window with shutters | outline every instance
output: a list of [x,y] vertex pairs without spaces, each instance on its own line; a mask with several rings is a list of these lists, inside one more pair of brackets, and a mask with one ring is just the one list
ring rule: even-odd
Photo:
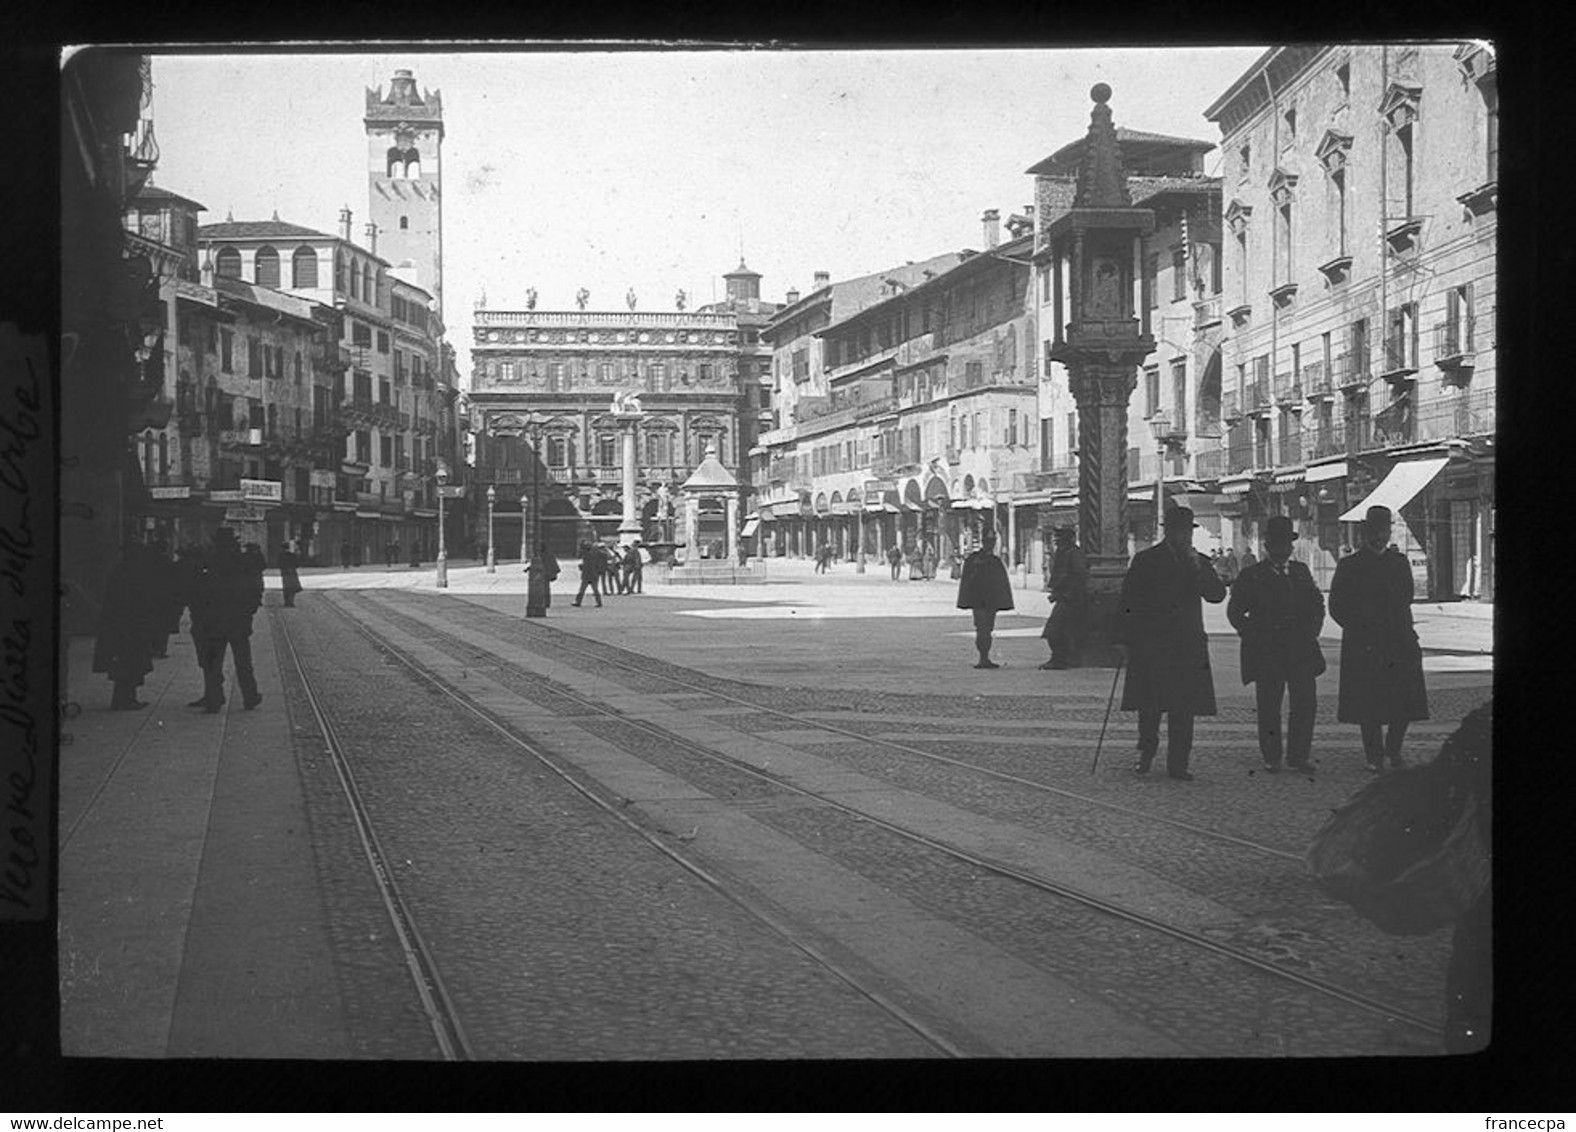
[[377,348],[378,352],[387,355],[390,351],[390,339],[388,333],[381,330],[377,332]]
[[1159,408],[1159,395],[1160,385],[1158,364],[1144,367],[1144,385],[1145,407],[1144,414],[1145,420],[1154,417]]
[[257,285],[276,289],[280,286],[280,260],[277,250],[270,246],[263,246],[256,251],[254,258],[254,277]]
[[222,372],[229,373],[233,372],[233,332],[227,329],[220,330],[221,356],[221,366]]

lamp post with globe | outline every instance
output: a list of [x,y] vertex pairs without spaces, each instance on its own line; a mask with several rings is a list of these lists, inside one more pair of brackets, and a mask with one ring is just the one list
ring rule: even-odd
[[435,477],[438,484],[438,549],[436,563],[436,587],[441,588],[448,588],[448,579],[444,501],[446,496],[446,487],[449,476],[447,462],[439,460]]
[[496,496],[495,486],[489,485],[486,493],[488,514],[486,573],[496,573],[496,563],[494,539],[494,507]]

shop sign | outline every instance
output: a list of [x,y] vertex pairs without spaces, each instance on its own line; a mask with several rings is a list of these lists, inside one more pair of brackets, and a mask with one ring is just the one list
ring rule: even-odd
[[275,481],[242,478],[240,482],[240,494],[242,499],[263,501],[280,502],[282,498],[282,481]]
[[438,494],[440,498],[450,499],[465,498],[465,485],[440,485],[438,488]]
[[155,500],[186,499],[190,497],[190,488],[187,484],[179,486],[154,486],[149,489],[150,497]]
[[211,503],[227,503],[243,501],[242,493],[235,489],[210,490],[208,498]]
[[225,522],[265,522],[265,513],[263,509],[251,505],[243,504],[228,507],[225,512]]

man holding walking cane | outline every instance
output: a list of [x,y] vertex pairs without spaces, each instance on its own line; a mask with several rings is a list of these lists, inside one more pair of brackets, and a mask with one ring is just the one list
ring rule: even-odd
[[1206,557],[1193,550],[1194,515],[1190,508],[1175,506],[1166,510],[1162,542],[1135,555],[1123,582],[1115,626],[1118,649],[1128,669],[1121,705],[1124,711],[1138,711],[1138,774],[1147,774],[1158,750],[1160,715],[1167,714],[1167,773],[1173,779],[1192,780],[1189,764],[1195,716],[1217,713],[1207,639],[1203,624],[1202,602],[1221,603],[1227,591]]

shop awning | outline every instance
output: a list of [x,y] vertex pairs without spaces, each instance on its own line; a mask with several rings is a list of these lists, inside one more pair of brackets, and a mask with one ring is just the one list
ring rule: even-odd
[[1318,482],[1345,477],[1348,473],[1348,466],[1345,460],[1307,467],[1305,478],[1308,483]]
[[1274,481],[1277,484],[1288,484],[1302,482],[1305,474],[1302,470],[1293,471],[1279,472],[1275,474]]
[[1250,492],[1251,488],[1251,480],[1243,480],[1243,481],[1221,482],[1221,491],[1226,494],[1246,494]]
[[1370,506],[1384,506],[1397,513],[1433,480],[1449,461],[1447,456],[1402,462],[1395,465],[1376,489],[1360,502],[1341,515],[1339,522],[1361,522]]
[[759,518],[751,518],[747,519],[741,531],[742,537],[749,537],[754,535],[759,525]]

